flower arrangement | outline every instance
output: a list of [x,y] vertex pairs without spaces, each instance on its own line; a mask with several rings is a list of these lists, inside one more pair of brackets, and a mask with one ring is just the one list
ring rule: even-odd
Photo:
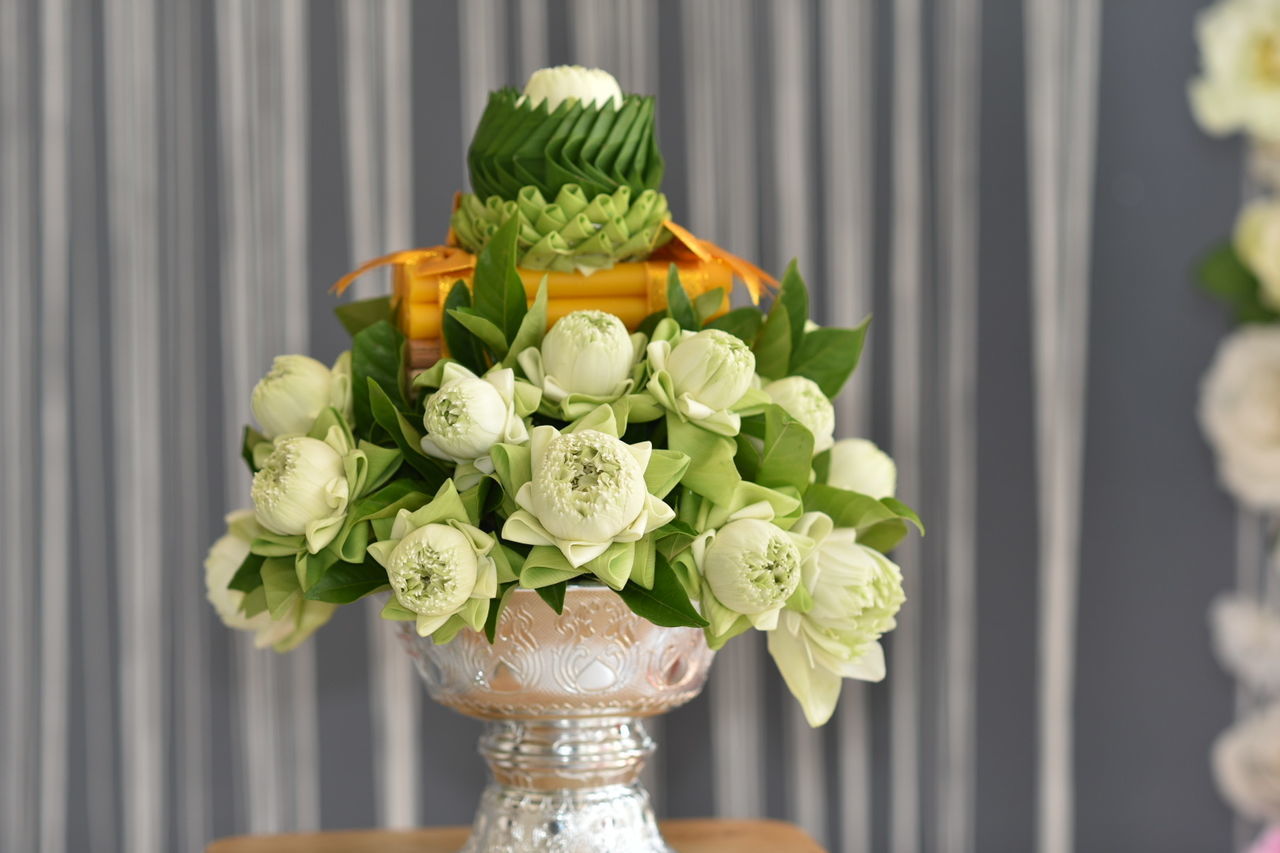
[[[1280,0],[1222,0],[1200,14],[1197,30],[1204,72],[1189,85],[1192,112],[1205,131],[1217,136],[1243,131],[1248,138],[1257,193],[1239,213],[1231,239],[1203,260],[1198,275],[1205,290],[1228,305],[1240,327],[1223,341],[1203,382],[1199,411],[1201,425],[1216,454],[1220,480],[1228,492],[1245,507],[1273,518],[1280,509]],[[1213,764],[1220,791],[1240,815],[1272,825],[1252,850],[1280,850],[1280,756],[1275,746],[1280,724],[1280,618],[1266,602],[1237,593],[1220,597],[1210,609],[1210,624],[1219,661],[1263,706],[1223,734],[1214,748]]]
[[[444,644],[463,631],[483,632],[492,640],[507,597],[517,588],[537,590],[553,620],[571,585],[593,584],[613,590],[634,613],[660,626],[698,626],[713,649],[748,630],[766,631],[770,653],[813,726],[830,718],[844,677],[878,681],[886,672],[879,642],[904,600],[900,571],[887,555],[920,519],[894,496],[894,462],[866,439],[835,440],[832,400],[857,366],[867,328],[821,328],[809,322],[809,291],[793,262],[765,310],[755,304],[727,310],[730,275],[746,280],[751,296],[763,295],[758,270],[671,224],[657,186],[662,166],[652,139],[652,100],[624,94],[604,72],[552,69],[536,73],[523,93],[496,92],[469,155],[473,186],[489,200],[460,200],[450,246],[396,255],[397,295],[339,307],[353,344],[332,368],[304,356],[282,356],[251,394],[256,427],[245,428],[242,456],[253,473],[252,510],[234,513],[206,563],[209,597],[229,627],[254,631],[259,645],[290,649],[328,620],[335,607],[387,592],[382,618],[412,623],[418,634]],[[604,284],[624,275],[639,275],[652,310],[634,323],[620,315]],[[602,141],[584,154],[582,137]]]

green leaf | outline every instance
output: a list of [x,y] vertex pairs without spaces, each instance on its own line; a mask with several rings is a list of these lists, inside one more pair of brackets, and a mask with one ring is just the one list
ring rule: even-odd
[[254,462],[253,450],[256,445],[266,442],[269,443],[268,439],[251,426],[245,425],[243,433],[241,455],[252,473],[256,473],[258,470]]
[[476,309],[460,308],[450,310],[449,315],[463,326],[482,342],[496,360],[501,360],[508,354],[509,348],[508,342],[501,329],[487,318],[478,313]]
[[299,585],[294,560],[286,558],[269,558],[262,564],[261,573],[268,608],[273,619],[279,619],[292,607],[301,591]]
[[793,259],[788,265],[781,282],[781,286],[771,312],[784,306],[789,323],[789,339],[793,349],[798,346],[804,335],[806,322],[809,316],[809,298],[806,285],[798,270],[797,261]]
[[765,432],[764,443],[755,479],[758,484],[776,489],[789,486],[802,492],[809,484],[812,462],[814,439],[808,429],[787,414],[780,406],[770,405],[765,412]]
[[229,589],[247,593],[262,585],[261,569],[266,557],[250,553],[245,559],[235,573],[227,585]]
[[696,610],[667,559],[659,553],[655,559],[653,585],[650,590],[633,581],[629,583],[618,593],[633,612],[657,625],[665,627],[705,627],[709,624]]
[[706,324],[706,328],[718,329],[729,333],[751,345],[757,340],[765,315],[758,309],[752,306],[748,306],[732,310]]
[[409,420],[400,411],[378,383],[370,377],[366,395],[371,402],[372,413],[377,424],[388,433],[403,455],[406,462],[423,476],[429,489],[436,489],[449,475],[436,461],[427,457],[421,450],[421,435]]
[[707,320],[721,310],[724,305],[725,293],[723,288],[717,288],[700,294],[694,301],[693,308],[695,317],[699,327],[705,324]]
[[709,432],[691,423],[681,421],[674,416],[668,416],[667,421],[669,447],[690,457],[690,465],[681,480],[682,486],[713,501],[723,501],[741,479],[734,464],[736,445],[732,439]]
[[367,521],[372,519],[393,517],[402,509],[416,510],[430,501],[432,496],[422,491],[420,482],[407,478],[400,478],[390,482],[382,488],[360,499],[353,504],[349,516],[353,522]]
[[442,335],[451,357],[478,375],[483,374],[486,368],[480,341],[450,314],[453,310],[471,307],[470,291],[464,281],[457,281],[449,290],[444,305],[445,313],[442,322]]
[[855,329],[821,328],[806,332],[792,357],[790,372],[813,380],[828,397],[835,397],[856,368],[864,345],[870,318],[868,317]]
[[354,336],[368,327],[380,321],[389,321],[392,317],[391,297],[387,296],[373,298],[355,301],[339,305],[333,310],[349,335]]
[[484,627],[484,634],[491,644],[495,641],[497,629],[502,612],[505,608],[511,593],[519,586],[514,581],[500,586],[497,597],[491,601]]
[[668,312],[664,310],[651,313],[642,320],[636,331],[643,334],[648,338],[651,339],[658,323],[668,316]]
[[1198,271],[1198,276],[1205,291],[1227,303],[1234,311],[1235,319],[1240,323],[1270,322],[1280,319],[1280,313],[1263,303],[1260,294],[1260,283],[1257,278],[1239,257],[1232,244],[1228,242],[1214,250],[1201,261]]
[[790,312],[779,300],[773,306],[753,347],[757,371],[762,377],[772,380],[780,379],[788,374],[792,348]]
[[569,581],[566,580],[549,586],[541,587],[536,589],[537,594],[547,603],[556,614],[562,614]]
[[499,228],[478,256],[473,281],[474,306],[477,313],[491,322],[500,332],[504,341],[502,355],[505,355],[505,342],[514,339],[527,312],[526,295],[522,281],[516,270],[517,239],[521,218],[513,216]]
[[547,277],[544,275],[540,283],[533,303],[522,320],[520,326],[502,363],[503,368],[515,366],[517,356],[526,349],[540,345],[547,328],[547,306],[548,294]]
[[365,438],[375,422],[370,403],[369,389],[371,381],[388,391],[394,391],[396,400],[402,400],[403,391],[400,387],[400,376],[403,359],[404,336],[387,321],[380,321],[366,328],[354,336],[352,349],[353,395],[356,433]]
[[923,534],[924,530],[917,514],[903,503],[892,498],[878,500],[870,496],[845,490],[822,484],[813,484],[809,488],[804,497],[805,510],[823,512],[830,516],[836,527],[857,529],[859,543],[885,553],[893,549],[907,534],[907,523],[914,524]]
[[692,304],[680,280],[677,266],[673,263],[669,267],[668,274],[667,289],[668,314],[683,329],[695,331],[700,329]]
[[321,579],[310,588],[306,594],[307,599],[336,604],[345,604],[353,602],[388,585],[388,579],[385,569],[371,557],[367,557],[362,563],[356,564],[345,562],[339,562],[330,567]]

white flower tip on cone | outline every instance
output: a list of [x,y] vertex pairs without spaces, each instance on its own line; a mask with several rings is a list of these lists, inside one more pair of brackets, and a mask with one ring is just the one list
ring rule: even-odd
[[548,112],[554,112],[564,101],[575,100],[602,108],[611,101],[616,109],[621,109],[623,102],[623,93],[617,80],[608,72],[597,68],[588,68],[578,65],[560,65],[536,70],[532,73],[523,90],[520,103],[526,102],[535,107],[545,102]]

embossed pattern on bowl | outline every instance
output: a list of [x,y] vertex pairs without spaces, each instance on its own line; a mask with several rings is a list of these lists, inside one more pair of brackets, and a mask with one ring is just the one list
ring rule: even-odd
[[406,622],[401,636],[433,699],[468,715],[486,719],[529,720],[586,717],[642,717],[663,713],[689,701],[702,690],[713,656],[700,629],[660,627],[634,614],[614,591],[601,586],[571,586],[559,617],[533,590],[515,590],[509,597],[492,646],[483,634],[466,629],[444,646],[417,636]]

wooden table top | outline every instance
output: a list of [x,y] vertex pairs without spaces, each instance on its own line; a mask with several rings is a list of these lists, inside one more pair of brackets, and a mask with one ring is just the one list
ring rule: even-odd
[[[350,831],[307,834],[231,838],[213,842],[205,853],[457,853],[467,838],[468,830],[465,826],[407,831]],[[672,820],[661,823],[664,838],[680,853],[823,853],[822,849],[803,831],[789,824],[774,821]]]

